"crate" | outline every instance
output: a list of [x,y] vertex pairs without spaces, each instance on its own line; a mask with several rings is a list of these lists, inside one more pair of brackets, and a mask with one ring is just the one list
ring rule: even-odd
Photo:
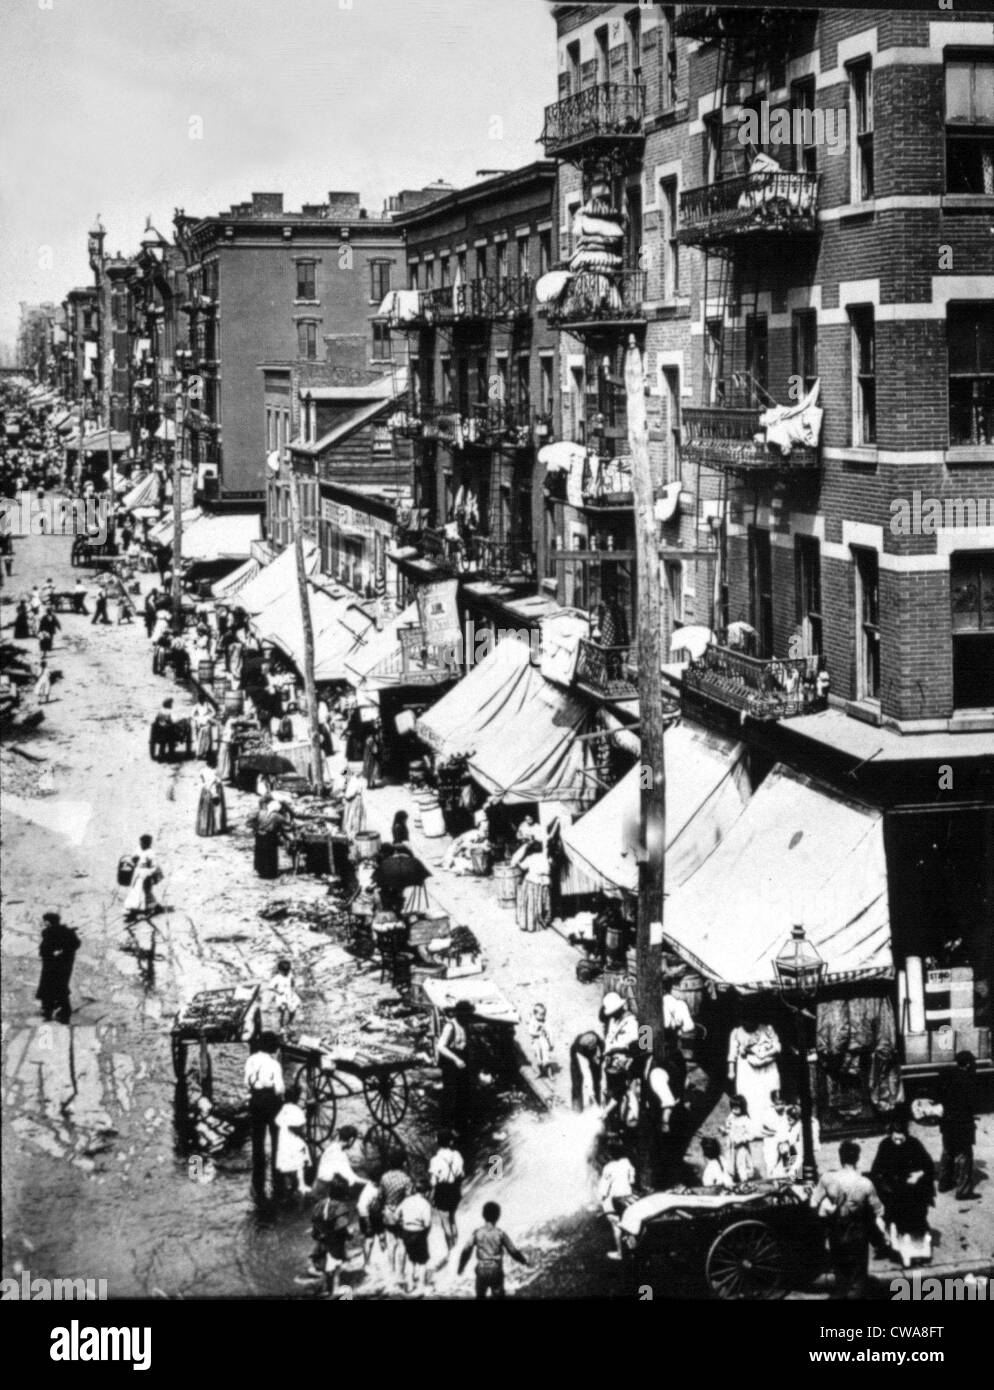
[[905,1060],[908,1065],[928,1062],[930,1058],[930,1035],[926,1032],[904,1034],[904,1046]]
[[989,1060],[991,1056],[991,1030],[987,1028],[967,1027],[955,1029],[955,1051],[970,1051],[978,1060]]
[[473,954],[460,956],[446,966],[445,973],[445,979],[454,979],[483,974],[484,964],[481,956]]
[[950,1027],[941,1027],[930,1034],[931,1042],[930,1056],[932,1062],[951,1063],[956,1055],[956,1032]]

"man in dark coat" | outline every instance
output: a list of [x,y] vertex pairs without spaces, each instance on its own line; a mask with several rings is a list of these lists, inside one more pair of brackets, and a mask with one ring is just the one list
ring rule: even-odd
[[75,955],[81,944],[77,932],[61,923],[60,915],[55,912],[48,912],[43,915],[43,926],[39,952],[42,962],[41,976],[36,995],[40,1003],[44,1019],[67,1023],[71,1014],[69,987]]
[[975,1111],[977,1103],[975,1087],[976,1059],[970,1051],[957,1052],[955,1069],[944,1076],[940,1085],[939,1098],[944,1108],[940,1128],[943,1143],[940,1164],[938,1187],[939,1193],[955,1189],[956,1200],[974,1200],[980,1196],[973,1191],[973,1148],[976,1136]]

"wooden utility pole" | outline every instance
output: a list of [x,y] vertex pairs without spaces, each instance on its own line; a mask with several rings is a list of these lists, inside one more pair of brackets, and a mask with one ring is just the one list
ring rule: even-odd
[[106,431],[107,472],[109,495],[108,517],[109,521],[109,537],[111,553],[116,555],[116,482],[112,440],[113,366],[112,325],[111,320],[112,298],[111,286],[106,267],[106,258],[101,252],[100,263],[101,293],[103,308],[101,319],[101,345],[103,360],[104,384],[104,408]]
[[662,653],[660,565],[656,532],[654,492],[649,458],[642,356],[632,335],[625,357],[625,381],[629,443],[632,461],[637,588],[637,639],[641,762],[639,883],[636,952],[636,994],[639,1025],[652,1029],[651,1036],[662,1037],[661,936],[665,882],[666,815],[663,700],[661,675]]
[[304,678],[313,771],[312,782],[319,791],[324,788],[323,761],[318,714],[318,699],[315,672],[314,638],[304,552],[304,544],[297,476],[291,462],[289,490],[291,517],[304,645]]
[[[173,525],[172,548],[172,575],[171,596],[173,608],[173,622],[177,631],[182,630],[182,518],[183,508],[182,485],[182,448],[185,408],[186,379],[177,365],[176,371],[177,385],[175,396],[174,439],[173,444]],[[164,432],[168,434],[168,421]]]

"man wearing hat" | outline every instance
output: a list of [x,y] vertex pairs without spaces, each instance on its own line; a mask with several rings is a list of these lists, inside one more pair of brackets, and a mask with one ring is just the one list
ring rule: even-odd
[[42,962],[41,975],[36,995],[40,1003],[44,1019],[68,1023],[71,1012],[69,989],[75,955],[81,944],[77,931],[62,924],[59,913],[51,911],[44,914],[39,952]]
[[609,1099],[606,1113],[617,1110],[623,1101],[638,1048],[639,1040],[638,1022],[619,993],[610,990],[603,998],[601,1011],[605,1029],[604,1070],[606,1087]]

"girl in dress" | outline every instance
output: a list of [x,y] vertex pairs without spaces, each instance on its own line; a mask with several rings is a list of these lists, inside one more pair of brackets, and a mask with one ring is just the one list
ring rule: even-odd
[[728,1143],[728,1166],[736,1182],[744,1183],[750,1181],[755,1175],[755,1167],[752,1155],[752,1144],[756,1137],[756,1127],[754,1121],[750,1118],[748,1104],[744,1096],[735,1094],[731,1101],[731,1112],[724,1128]]
[[201,836],[210,836],[226,833],[227,827],[225,794],[217,769],[205,768],[200,773],[201,784],[196,823],[196,833]]
[[548,1029],[546,1006],[542,1003],[535,1003],[528,1026],[528,1034],[532,1041],[537,1074],[541,1079],[548,1076],[551,1062],[552,1044]]
[[215,722],[213,708],[205,701],[200,699],[194,707],[191,715],[196,745],[196,756],[200,759],[207,759],[212,751]]
[[757,1119],[765,1115],[770,1108],[773,1094],[780,1089],[780,1077],[777,1059],[781,1049],[779,1040],[771,1024],[761,1023],[750,1008],[743,1011],[741,1024],[731,1033],[728,1056],[728,1077],[736,1095],[745,1097],[748,1112]]
[[351,839],[366,828],[366,814],[364,796],[367,784],[364,777],[350,771],[347,776],[344,792],[344,811],[343,830]]
[[156,893],[156,886],[162,881],[162,874],[152,853],[152,837],[146,834],[140,837],[139,851],[132,875],[131,883],[124,904],[125,920],[133,920],[142,915],[151,915],[161,909],[161,904]]
[[767,1176],[772,1177],[777,1161],[780,1145],[786,1142],[789,1151],[791,1147],[791,1122],[786,1105],[779,1091],[772,1095],[770,1106],[762,1117],[763,1158]]
[[276,1169],[282,1183],[292,1178],[296,1190],[304,1196],[311,1190],[306,1181],[306,1168],[310,1157],[305,1137],[306,1117],[299,1105],[300,1087],[292,1086],[286,1090],[284,1102],[276,1117],[276,1126],[278,1134],[276,1154]]
[[734,1186],[734,1180],[723,1158],[719,1141],[711,1137],[703,1137],[700,1142],[701,1153],[705,1161],[701,1181],[702,1187],[728,1190]]

